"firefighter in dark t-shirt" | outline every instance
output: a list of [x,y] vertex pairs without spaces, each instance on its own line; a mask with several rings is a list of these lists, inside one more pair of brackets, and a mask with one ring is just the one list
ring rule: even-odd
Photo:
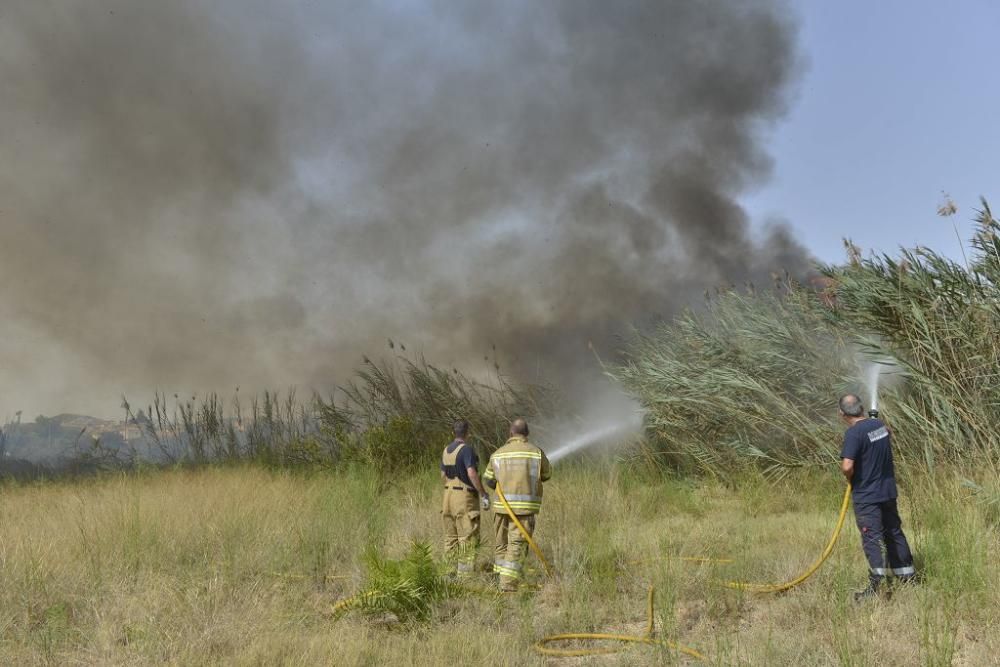
[[886,425],[878,418],[864,416],[864,407],[858,395],[848,394],[839,399],[839,415],[849,426],[844,437],[841,468],[845,477],[852,485],[852,499],[856,520],[861,534],[863,550],[870,566],[870,582],[867,588],[855,594],[855,599],[860,600],[877,596],[881,584],[887,575],[892,574],[904,581],[912,580],[915,574],[910,548],[902,529],[897,507],[897,492],[891,446],[891,435]]
[[466,443],[470,423],[464,420],[457,420],[454,425],[455,438],[443,451],[440,467],[444,490],[442,504],[442,521],[446,559],[453,563],[458,574],[467,574],[473,570],[480,530],[480,510],[489,509],[489,500],[478,474],[478,458],[472,446]]

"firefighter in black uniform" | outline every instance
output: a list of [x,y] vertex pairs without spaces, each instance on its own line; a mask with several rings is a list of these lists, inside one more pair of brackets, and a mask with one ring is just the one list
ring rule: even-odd
[[911,551],[902,529],[897,507],[897,490],[894,472],[890,432],[874,411],[866,419],[863,405],[858,395],[848,394],[839,399],[839,415],[849,426],[844,437],[841,468],[845,477],[852,485],[852,499],[856,520],[861,534],[863,550],[870,566],[869,587],[855,594],[855,600],[859,601],[876,596],[885,577],[892,573],[902,581],[912,581],[915,575]]

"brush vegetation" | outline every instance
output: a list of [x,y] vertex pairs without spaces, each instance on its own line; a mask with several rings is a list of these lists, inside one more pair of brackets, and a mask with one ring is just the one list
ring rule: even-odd
[[187,398],[157,394],[145,409],[137,409],[126,400],[122,404],[138,438],[124,444],[87,439],[60,468],[75,470],[79,461],[99,462],[87,469],[120,470],[155,464],[181,465],[252,462],[278,468],[319,467],[361,464],[388,471],[426,464],[450,439],[454,421],[463,417],[476,425],[470,439],[481,455],[488,455],[505,439],[511,420],[520,415],[531,419],[553,412],[554,392],[542,385],[518,384],[500,373],[498,364],[492,377],[477,380],[453,368],[448,370],[398,354],[388,360],[373,361],[366,356],[351,380],[328,397],[317,394],[303,400],[293,390],[283,393],[269,390],[248,399],[237,391],[229,401],[218,394]]
[[866,364],[885,364],[878,406],[893,429],[897,460],[933,473],[942,465],[996,477],[1000,456],[1000,254],[1000,225],[984,201],[965,263],[959,263],[929,249],[904,250],[898,258],[878,254],[867,258],[848,242],[849,262],[825,268],[821,288],[782,278],[772,290],[725,291],[710,298],[703,308],[686,314],[648,334],[635,336],[626,349],[626,361],[610,371],[647,410],[650,442],[642,454],[649,462],[723,477],[750,464],[773,473],[786,473],[797,468],[827,465],[836,459],[841,428],[836,417],[836,395],[850,390],[871,401],[863,382]]

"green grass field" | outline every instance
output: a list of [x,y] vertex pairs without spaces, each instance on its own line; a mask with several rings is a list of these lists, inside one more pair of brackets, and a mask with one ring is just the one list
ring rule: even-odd
[[[829,561],[812,579],[786,595],[758,596],[722,588],[718,579],[777,581],[793,577],[817,557],[834,523],[843,486],[833,473],[772,483],[753,475],[732,486],[642,476],[617,466],[562,466],[555,469],[536,534],[557,575],[547,580],[535,562],[529,578],[541,588],[503,597],[488,591],[458,594],[434,604],[430,620],[398,623],[386,616],[332,615],[331,605],[364,587],[366,573],[362,555],[370,548],[389,558],[403,557],[414,541],[430,541],[439,556],[438,485],[434,469],[419,477],[389,478],[363,472],[309,473],[271,472],[251,466],[153,472],[72,482],[0,487],[0,661],[4,664],[142,664],[353,665],[478,663],[499,665],[687,663],[671,651],[643,646],[615,656],[559,659],[538,656],[531,647],[543,635],[562,632],[643,632],[647,586],[656,586],[656,634],[695,648],[719,665],[988,665],[1000,656],[1000,567],[996,518],[989,506],[976,504],[957,483],[907,480],[903,485],[901,504],[906,528],[925,579],[921,586],[896,592],[891,600],[856,606],[850,594],[865,582],[866,569],[853,523],[849,521]],[[730,558],[734,563],[692,564],[679,556]],[[489,560],[492,533],[487,523],[479,562]],[[472,585],[488,588],[487,574],[476,574]]]

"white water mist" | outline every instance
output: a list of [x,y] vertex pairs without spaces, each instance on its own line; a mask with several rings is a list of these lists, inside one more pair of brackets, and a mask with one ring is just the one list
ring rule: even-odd
[[878,401],[879,381],[882,371],[883,365],[877,362],[869,364],[867,375],[867,387],[871,403],[870,407],[873,411],[878,409]]
[[601,381],[578,387],[578,393],[582,398],[577,416],[565,420],[539,424],[537,432],[540,444],[546,453],[550,462],[554,463],[583,450],[592,449],[602,446],[615,447],[632,440],[642,432],[643,422],[643,410],[635,400],[624,393],[619,386],[611,382]]
[[866,357],[858,363],[864,368],[865,376],[865,383],[871,410],[878,410],[880,401],[880,390],[894,385],[902,378],[902,372],[897,362],[890,357]]
[[641,416],[637,413],[628,417],[590,427],[584,431],[571,436],[555,449],[547,454],[550,462],[554,463],[568,455],[595,445],[603,443],[610,443],[617,439],[621,440],[639,432],[642,421]]

